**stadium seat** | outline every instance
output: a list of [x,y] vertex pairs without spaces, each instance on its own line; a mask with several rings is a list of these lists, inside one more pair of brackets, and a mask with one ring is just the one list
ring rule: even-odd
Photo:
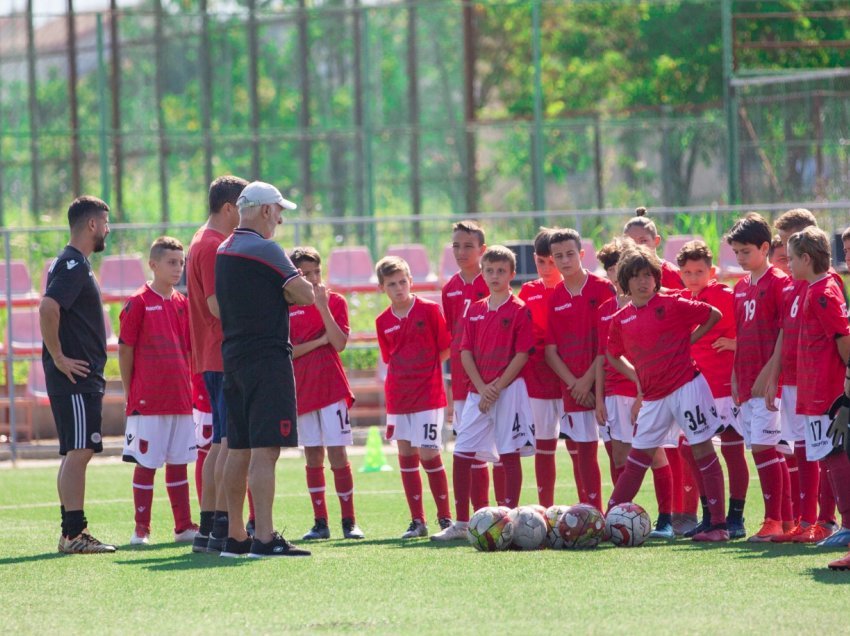
[[108,352],[118,352],[118,337],[115,333],[113,328],[110,314],[108,309],[104,308],[103,312],[105,328],[107,349]]
[[30,307],[12,308],[11,317],[11,330],[12,334],[10,343],[13,353],[17,355],[31,355],[40,354],[42,347],[42,338],[40,328],[40,321],[38,308]]
[[440,284],[444,285],[458,270],[457,264],[454,257],[453,250],[451,245],[446,245],[441,255],[439,267],[439,274]]
[[33,359],[31,361],[27,384],[27,395],[33,399],[39,404],[45,405],[49,404],[49,398],[47,390],[45,374],[41,360]]
[[[12,260],[10,264],[11,284],[9,291],[11,292],[11,302],[13,306],[18,306],[37,305],[40,299],[40,295],[33,289],[32,280],[29,271],[25,262],[21,260]],[[7,289],[6,284],[7,268],[7,264],[5,260],[0,260],[0,296],[0,307],[7,306]]]
[[678,253],[685,244],[694,240],[704,240],[699,235],[670,235],[665,241],[663,251],[663,258],[671,263],[676,264],[676,258]]
[[732,278],[731,277],[739,278],[743,277],[746,273],[738,264],[734,253],[731,246],[725,240],[721,240],[717,263],[718,277]]
[[43,295],[46,290],[48,273],[53,263],[56,259],[52,258],[46,261],[42,269],[40,284],[40,290]]
[[589,239],[583,238],[581,242],[581,246],[584,251],[584,255],[582,258],[582,265],[584,269],[604,276],[601,266],[596,257],[596,251],[593,242]]
[[338,247],[332,248],[328,257],[328,284],[332,289],[341,293],[352,292],[377,292],[377,278],[374,272],[374,265],[370,253],[366,247],[356,246],[354,247]]
[[396,256],[402,258],[409,264],[413,281],[413,285],[412,289],[415,291],[424,290],[434,290],[439,289],[439,284],[437,275],[432,272],[427,250],[424,245],[418,244],[405,244],[401,245],[391,245],[387,250],[387,256]]
[[142,260],[139,255],[104,256],[101,264],[99,280],[101,289],[101,294],[105,302],[122,302],[147,281]]

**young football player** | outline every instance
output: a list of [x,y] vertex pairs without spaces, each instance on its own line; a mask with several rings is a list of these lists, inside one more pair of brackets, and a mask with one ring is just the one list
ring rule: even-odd
[[[461,345],[466,315],[471,304],[488,296],[489,290],[481,272],[480,260],[486,248],[485,233],[479,224],[470,220],[454,223],[452,237],[452,253],[459,269],[442,288],[442,304],[446,322],[452,336],[450,367],[453,408],[453,432],[457,434],[468,391],[468,379],[461,363]],[[472,471],[471,500],[475,509],[488,506],[490,483],[487,462],[477,459],[473,462]],[[504,471],[494,464],[494,484],[498,501],[503,495]]]
[[[647,215],[647,208],[638,206],[635,210],[635,215],[624,226],[623,234],[639,245],[644,245],[654,252],[658,250],[662,239],[655,224]],[[659,259],[662,267],[662,287],[669,289],[683,289],[685,286],[677,266],[664,259]]]
[[539,504],[548,507],[554,505],[554,490],[556,478],[556,463],[555,458],[560,428],[560,421],[563,410],[560,380],[545,361],[545,341],[547,330],[548,302],[557,285],[561,283],[562,277],[552,258],[549,245],[552,230],[543,227],[534,240],[534,257],[539,278],[524,284],[517,295],[527,306],[531,314],[535,339],[535,348],[522,374],[527,386],[533,418],[535,442],[535,471]]
[[561,381],[564,414],[561,423],[561,434],[576,444],[577,454],[573,459],[580,502],[602,508],[601,477],[597,458],[599,434],[595,416],[596,405],[594,391],[598,342],[598,313],[601,306],[617,294],[609,281],[584,269],[581,263],[583,252],[579,233],[572,229],[553,230],[550,240],[550,249],[555,264],[563,278],[563,282],[557,286],[549,301],[549,312],[545,354],[547,362]]
[[166,464],[166,486],[174,517],[174,541],[193,542],[198,527],[191,519],[187,465],[197,459],[197,445],[192,410],[188,300],[173,287],[180,281],[185,263],[184,250],[179,240],[169,237],[159,237],[152,243],[148,262],[154,277],[128,299],[120,315],[119,366],[126,398],[126,429],[123,459],[136,464],[133,477],[133,496],[135,512],[135,529],[130,539],[130,545],[148,544],[150,540],[151,508],[156,470]]
[[780,235],[775,235],[772,240],[768,255],[769,261],[781,271],[790,277],[790,272],[786,247]]
[[[829,239],[822,230],[811,226],[792,235],[788,240],[789,265],[795,279],[805,279],[808,283],[801,311],[802,315],[798,342],[797,413],[806,417],[805,436],[806,460],[821,462],[830,481],[842,521],[842,528],[829,539],[840,539],[846,546],[850,541],[850,460],[844,451],[842,434],[831,438],[830,407],[844,391],[844,382],[850,350],[850,325],[847,320],[847,309],[840,286],[829,273],[830,263]],[[850,554],[829,564],[830,569],[850,569]],[[837,540],[830,545],[841,545]]]
[[671,426],[675,423],[687,437],[701,474],[714,526],[693,536],[693,541],[726,541],[729,537],[725,522],[724,481],[722,470],[711,440],[721,423],[712,410],[713,402],[707,381],[698,371],[690,354],[690,346],[706,334],[721,318],[720,312],[706,303],[686,299],[678,295],[661,293],[661,265],[656,255],[643,245],[624,251],[618,265],[618,279],[623,290],[627,290],[631,300],[611,321],[607,356],[614,368],[634,381],[643,395],[626,467],[619,477],[610,501],[611,505],[632,501],[638,491],[655,452],[668,437]]
[[388,256],[377,262],[376,271],[381,290],[388,295],[391,305],[376,318],[377,337],[383,361],[388,365],[385,386],[387,416],[386,438],[397,442],[402,482],[411,515],[411,522],[402,539],[429,536],[422,499],[422,485],[419,469],[420,463],[426,472],[437,509],[438,522],[441,529],[451,528],[452,524],[447,479],[440,453],[444,420],[444,409],[447,404],[441,366],[450,354],[451,337],[438,304],[411,294],[412,277],[407,262],[398,257]]
[[327,289],[322,280],[321,256],[314,247],[295,247],[289,258],[313,286],[316,302],[309,306],[290,306],[290,333],[297,399],[297,426],[299,443],[304,447],[307,485],[313,507],[314,525],[302,538],[306,540],[330,539],[325,489],[324,457],[326,449],[341,510],[343,538],[360,540],[365,536],[356,523],[353,478],[346,449],[353,441],[348,411],[354,400],[339,354],[346,347],[349,333],[348,307],[344,296]]
[[453,459],[453,479],[456,513],[456,522],[430,538],[436,541],[465,540],[470,513],[470,484],[472,464],[476,457],[501,461],[505,471],[505,504],[512,508],[518,506],[522,480],[521,454],[531,454],[534,450],[530,407],[526,386],[520,374],[534,348],[535,340],[530,313],[524,303],[512,294],[510,283],[515,275],[516,262],[513,252],[504,246],[492,246],[482,256],[482,269],[490,294],[488,298],[477,301],[469,308],[461,348],[462,363],[469,379],[468,394],[455,445]]

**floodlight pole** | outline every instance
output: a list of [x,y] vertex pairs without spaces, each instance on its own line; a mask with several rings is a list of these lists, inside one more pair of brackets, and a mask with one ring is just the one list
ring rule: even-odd
[[729,204],[738,203],[740,198],[739,172],[737,95],[732,83],[734,76],[734,55],[732,0],[722,0],[721,7],[722,36],[723,44],[723,92],[724,106],[727,123],[727,150],[728,192]]

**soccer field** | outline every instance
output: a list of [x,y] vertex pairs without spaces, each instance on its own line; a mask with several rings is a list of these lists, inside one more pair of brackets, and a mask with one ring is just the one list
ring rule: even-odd
[[[850,574],[827,571],[826,562],[844,552],[808,546],[750,544],[738,541],[723,545],[698,545],[686,540],[648,544],[632,550],[605,545],[590,551],[478,553],[469,544],[439,545],[425,539],[403,542],[397,538],[410,523],[398,473],[355,474],[357,517],[368,538],[359,542],[332,540],[312,545],[313,558],[253,560],[191,554],[189,546],[171,543],[171,514],[161,475],[157,476],[151,546],[128,547],[132,527],[131,468],[114,460],[94,461],[89,469],[86,513],[97,537],[120,545],[115,555],[64,556],[55,552],[59,534],[54,465],[0,470],[0,591],[4,604],[2,623],[5,633],[264,633],[283,632],[407,633],[546,632],[599,633],[750,633],[757,630],[784,633],[811,631],[843,633]],[[288,538],[297,541],[313,522],[300,458],[279,461],[276,518]],[[568,485],[567,456],[559,449],[557,502],[575,503],[575,490]],[[757,529],[762,513],[758,484],[751,481],[748,528]],[[535,502],[533,462],[524,460],[523,504]],[[655,508],[650,482],[638,499],[653,515]],[[329,490],[330,519],[338,519],[338,504]],[[433,519],[434,509],[425,482],[426,511]],[[340,536],[338,521],[331,522],[332,534]],[[364,459],[356,456],[351,463],[358,468]]]

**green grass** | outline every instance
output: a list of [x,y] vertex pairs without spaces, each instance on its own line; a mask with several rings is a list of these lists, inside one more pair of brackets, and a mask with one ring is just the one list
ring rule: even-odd
[[[132,530],[131,467],[112,461],[95,461],[89,469],[87,514],[96,537],[121,544],[115,555],[65,556],[55,553],[59,531],[55,489],[55,465],[0,470],[0,591],[5,607],[2,620],[5,633],[261,633],[284,632],[406,633],[517,632],[525,634],[567,630],[576,633],[745,633],[769,624],[771,632],[842,631],[850,573],[832,573],[824,566],[841,551],[739,542],[718,546],[697,545],[685,540],[626,549],[605,545],[590,551],[479,554],[468,545],[441,546],[425,540],[403,542],[397,539],[409,522],[398,473],[355,474],[357,517],[368,538],[358,543],[333,540],[314,545],[312,559],[231,560],[192,554],[187,546],[170,543],[171,518],[161,473],[156,478],[152,546],[131,548],[126,544]],[[280,460],[275,518],[295,540],[312,524],[301,459]],[[566,454],[560,450],[557,501],[572,503],[576,493],[567,484]],[[751,483],[747,517],[752,531],[763,513],[756,481]],[[533,464],[525,460],[524,503],[534,501]],[[654,501],[649,482],[638,499],[653,515]],[[328,474],[331,518],[339,515]],[[433,518],[434,510],[425,479],[427,513]],[[338,523],[332,522],[332,534],[339,536]]]

